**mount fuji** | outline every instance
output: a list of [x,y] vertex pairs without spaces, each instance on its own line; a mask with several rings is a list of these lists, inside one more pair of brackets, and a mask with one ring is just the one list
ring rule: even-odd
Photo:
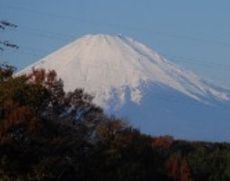
[[99,34],[97,35],[86,35],[81,38],[76,40],[26,68],[18,73],[18,75],[28,73],[34,68],[43,68],[47,70],[55,70],[58,76],[63,80],[65,91],[71,91],[77,88],[82,88],[87,92],[94,96],[94,103],[104,108],[107,113],[122,117],[128,121],[135,127],[146,133],[156,135],[168,134],[181,139],[219,141],[230,141],[230,91],[210,84],[192,72],[184,69],[167,60],[152,49],[128,37]]

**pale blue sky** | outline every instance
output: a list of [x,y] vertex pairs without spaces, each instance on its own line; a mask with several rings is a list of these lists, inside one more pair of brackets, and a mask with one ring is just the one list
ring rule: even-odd
[[20,69],[37,60],[77,38],[85,34],[94,33],[122,34],[131,37],[148,45],[164,55],[170,60],[182,66],[195,72],[218,85],[226,86],[230,88],[230,25],[229,21],[230,17],[230,0],[118,0],[19,0],[0,0],[0,19],[8,20],[19,25],[17,29],[11,29],[8,31],[1,31],[1,38],[17,43],[21,48],[18,50],[7,50],[0,53],[0,61],[7,61],[15,65]]

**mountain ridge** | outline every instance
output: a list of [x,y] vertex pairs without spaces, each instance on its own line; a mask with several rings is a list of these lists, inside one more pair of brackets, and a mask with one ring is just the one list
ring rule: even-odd
[[17,75],[29,73],[34,68],[42,68],[48,70],[55,70],[64,83],[65,92],[72,91],[77,88],[82,88],[88,93],[94,96],[93,102],[103,108],[107,114],[121,117],[128,121],[132,125],[145,133],[156,135],[171,135],[179,139],[217,141],[230,141],[230,124],[229,120],[230,114],[230,103],[229,99],[230,95],[228,90],[217,86],[214,86],[190,71],[188,71],[170,62],[155,51],[148,47],[130,38],[119,36],[101,35],[87,35],[74,41],[21,71]]
[[123,92],[127,87],[131,89],[131,97],[134,102],[139,103],[142,97],[143,97],[140,90],[141,84],[151,82],[160,83],[168,86],[182,93],[199,101],[202,101],[200,97],[211,96],[219,100],[229,100],[228,95],[224,92],[219,91],[202,81],[202,79],[193,73],[182,68],[170,62],[155,51],[129,37],[98,34],[99,35],[86,35],[81,38],[76,40],[51,54],[23,70],[19,73],[26,73],[33,67],[37,68],[54,69],[64,82],[66,91],[70,91],[74,89],[78,86],[83,88],[88,92],[95,95],[95,102],[101,106],[106,108],[106,103],[110,97],[111,90],[117,90],[118,92],[120,101],[122,102],[124,97]]

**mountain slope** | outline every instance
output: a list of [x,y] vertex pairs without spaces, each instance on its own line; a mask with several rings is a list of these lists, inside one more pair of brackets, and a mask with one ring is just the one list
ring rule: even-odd
[[50,69],[55,69],[60,77],[64,80],[65,88],[66,91],[74,90],[77,87],[83,87],[87,92],[95,94],[95,102],[105,107],[106,102],[110,99],[112,90],[114,90],[119,98],[122,104],[124,100],[124,89],[126,88],[130,89],[131,98],[134,102],[139,103],[143,95],[140,90],[140,86],[152,82],[166,85],[186,95],[198,100],[202,97],[211,96],[220,100],[227,100],[228,98],[224,92],[220,92],[204,83],[198,76],[188,71],[186,71],[171,63],[154,51],[144,45],[129,38],[117,36],[103,35],[88,35],[79,39],[46,57],[22,71],[23,73],[28,71],[32,67]]
[[[156,110],[164,110],[167,106],[169,111],[175,111],[176,116],[171,116],[173,122],[180,120],[178,126],[185,121],[180,118],[181,113],[177,112],[173,107],[175,102],[183,102],[188,99],[188,105],[199,104],[205,111],[201,114],[206,115],[214,111],[211,110],[207,111],[208,105],[203,103],[217,104],[221,102],[229,101],[229,94],[221,89],[211,86],[204,81],[198,76],[191,72],[183,69],[176,65],[170,62],[153,50],[142,44],[130,38],[118,36],[104,35],[100,34],[98,35],[87,35],[71,43],[18,73],[19,74],[27,73],[33,68],[44,68],[48,70],[55,70],[59,77],[63,79],[66,92],[78,88],[84,88],[85,91],[95,96],[94,102],[104,108],[107,112],[117,114],[129,118],[138,123],[136,126],[147,128],[146,132],[151,132],[153,126],[144,126],[151,122],[155,124],[171,114],[162,113],[158,118],[155,115]],[[173,135],[180,137],[192,138],[193,132],[176,132],[176,127],[175,130],[167,132],[164,130],[156,132],[162,134],[168,134],[173,133]],[[198,115],[199,119],[195,119],[196,112],[187,113],[188,118],[192,117],[190,124],[195,124],[193,120],[202,121]],[[142,116],[132,116],[140,110]],[[182,111],[185,104],[178,105]],[[162,100],[166,100],[164,104],[158,104]],[[180,130],[187,125],[182,124]],[[173,101],[169,99],[176,96],[177,95]],[[201,134],[198,139],[203,138]],[[219,117],[219,119],[224,119],[225,118]]]

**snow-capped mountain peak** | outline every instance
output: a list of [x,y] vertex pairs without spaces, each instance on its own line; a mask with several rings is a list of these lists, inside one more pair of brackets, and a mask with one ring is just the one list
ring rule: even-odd
[[227,100],[229,99],[226,93],[217,90],[211,87],[203,81],[196,75],[191,72],[187,71],[168,61],[155,51],[144,45],[130,38],[120,35],[116,36],[100,34],[96,35],[87,35],[69,44],[57,51],[51,54],[34,64],[21,71],[20,73],[24,73],[31,70],[32,67],[36,68],[55,69],[59,77],[63,79],[66,92],[79,87],[84,88],[84,89],[95,96],[95,102],[105,108],[113,93],[119,98],[118,104],[123,105],[128,89],[130,100],[138,104],[144,95],[142,91],[142,86],[150,84],[160,84],[174,89],[194,99],[202,101],[202,97],[210,96],[219,100]]
[[230,139],[229,131],[230,127],[229,118],[230,114],[229,110],[230,106],[229,97],[229,91],[215,86],[211,86],[195,74],[180,67],[170,62],[155,51],[148,47],[130,38],[119,35],[115,36],[99,34],[100,35],[87,35],[67,45],[21,71],[17,74],[24,74],[29,72],[34,68],[43,68],[47,70],[55,70],[64,83],[64,87],[67,92],[78,88],[82,88],[87,92],[95,96],[94,102],[103,107],[107,113],[127,118],[131,122],[133,126],[139,128],[146,133],[155,134],[169,134],[178,138],[225,141]]

